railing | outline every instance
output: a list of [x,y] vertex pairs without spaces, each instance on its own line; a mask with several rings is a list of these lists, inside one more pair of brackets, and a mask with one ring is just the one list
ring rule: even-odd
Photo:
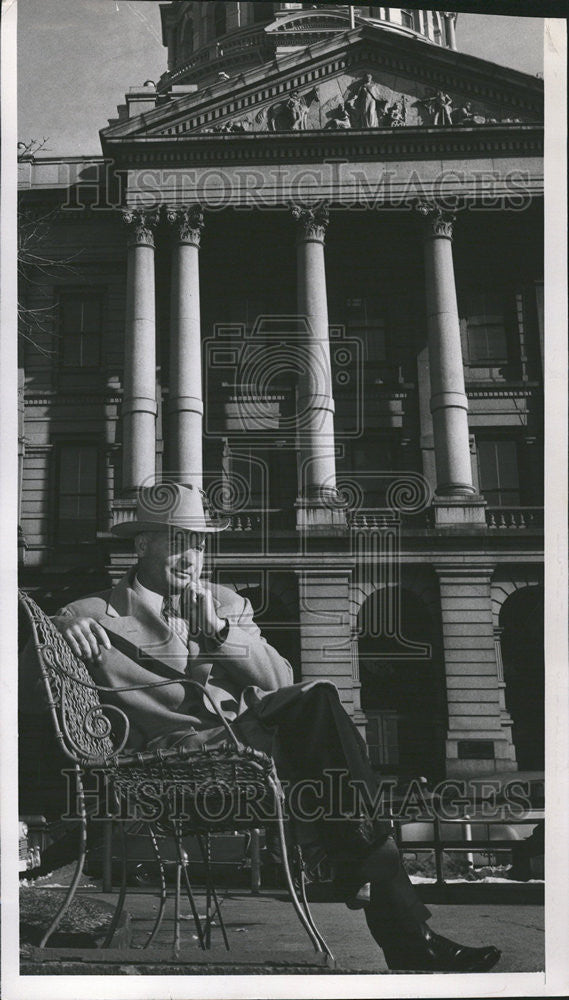
[[258,533],[268,529],[274,530],[293,526],[294,518],[294,511],[289,511],[278,508],[252,508],[229,514],[221,513],[220,517],[224,520],[230,521],[226,532],[241,533]]
[[230,35],[222,36],[205,44],[182,64],[165,74],[160,80],[159,89],[161,93],[170,85],[175,84],[178,79],[184,76],[189,72],[196,70],[213,62],[221,66],[224,60],[239,52],[252,48],[261,47],[266,44],[267,36],[263,28],[253,25],[249,31],[242,31],[234,36]]
[[518,530],[543,528],[543,507],[487,507],[486,512],[486,521],[488,528],[493,529]]
[[[494,820],[465,817],[459,820],[453,820],[452,824],[464,829],[464,837],[462,841],[443,836],[441,830],[441,820],[436,816],[423,819],[417,818],[414,823],[429,823],[433,828],[433,836],[418,840],[406,839],[403,832],[407,824],[397,819],[393,819],[394,836],[400,850],[404,853],[433,853],[435,863],[435,883],[437,887],[447,886],[443,866],[443,855],[448,852],[466,854],[470,861],[473,854],[493,855],[499,853],[511,853],[515,846],[523,843],[523,839],[492,838],[490,832],[492,826],[497,825],[502,827],[524,825],[535,826],[542,818],[543,812],[536,816]],[[471,826],[482,826],[486,828],[486,836],[473,838],[471,834]],[[444,825],[449,826],[450,822],[446,821]]]
[[396,512],[385,509],[367,510],[363,510],[348,512],[347,517],[348,526],[353,529],[376,529],[391,526],[397,519]]

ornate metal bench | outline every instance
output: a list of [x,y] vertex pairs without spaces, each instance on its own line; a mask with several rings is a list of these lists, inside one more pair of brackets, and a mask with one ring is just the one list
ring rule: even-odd
[[[74,653],[47,616],[30,596],[19,590],[19,601],[29,623],[55,732],[62,751],[73,763],[80,827],[79,853],[75,870],[62,905],[43,936],[40,947],[45,947],[71,904],[83,872],[87,845],[87,818],[84,778],[93,773],[103,780],[108,799],[115,806],[121,837],[122,878],[115,911],[103,947],[110,947],[124,906],[127,889],[127,839],[124,816],[136,812],[148,815],[148,802],[160,803],[159,817],[148,820],[146,827],[160,873],[160,897],[157,917],[143,947],[147,947],[154,941],[162,923],[167,899],[165,870],[159,844],[164,835],[173,837],[177,854],[174,905],[174,956],[179,955],[182,886],[188,899],[200,948],[210,948],[212,921],[218,921],[226,949],[230,948],[209,861],[209,834],[259,825],[259,819],[227,807],[227,802],[241,803],[263,799],[270,804],[277,825],[284,874],[293,907],[316,952],[333,956],[313,920],[306,897],[304,868],[299,847],[294,850],[299,873],[296,887],[290,869],[283,817],[283,792],[271,757],[241,743],[202,685],[188,678],[180,681],[198,689],[209,700],[228,736],[223,744],[198,750],[178,749],[136,752],[128,751],[129,721],[123,710],[111,704],[104,704],[99,696],[118,691],[147,689],[177,683],[181,680],[163,680],[143,686],[108,688],[95,685],[84,663]],[[193,834],[199,844],[206,875],[206,915],[200,918],[190,879],[189,860],[182,839]],[[220,800],[225,804],[223,812],[218,809]]]

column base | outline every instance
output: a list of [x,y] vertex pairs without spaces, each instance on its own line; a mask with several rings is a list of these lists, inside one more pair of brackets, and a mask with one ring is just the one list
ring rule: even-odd
[[112,526],[134,519],[135,512],[137,501],[138,487],[133,487],[123,491],[122,496],[114,499],[111,504]]
[[311,490],[307,495],[298,498],[295,503],[296,513],[296,530],[338,528],[347,529],[346,510],[340,504],[337,491],[324,488]]
[[433,522],[435,527],[460,527],[464,526],[486,528],[486,501],[479,495],[474,493],[469,495],[457,495],[437,496],[433,501],[432,507],[433,515]]

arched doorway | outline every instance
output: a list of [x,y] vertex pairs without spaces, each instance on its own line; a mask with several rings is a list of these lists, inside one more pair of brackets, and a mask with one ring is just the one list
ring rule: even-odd
[[[368,720],[366,736],[371,760],[378,772],[406,777],[424,776],[433,780],[444,775],[444,736],[446,729],[446,709],[443,666],[438,639],[429,611],[420,598],[410,591],[401,589],[401,633],[407,642],[381,635],[376,623],[381,621],[381,594],[378,590],[368,597],[360,609],[358,620],[358,647],[362,708]],[[431,646],[430,655],[420,655],[407,648],[410,642]]]
[[544,599],[542,587],[533,586],[521,589],[510,595],[502,606],[499,619],[505,687],[506,707],[513,720],[513,737],[519,770],[541,770],[544,766],[545,701],[544,686]]

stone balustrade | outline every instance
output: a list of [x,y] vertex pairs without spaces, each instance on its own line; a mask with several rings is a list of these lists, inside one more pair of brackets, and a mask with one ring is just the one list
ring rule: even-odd
[[526,529],[543,529],[543,507],[488,507],[486,511],[486,521],[488,528],[493,529],[521,530]]

